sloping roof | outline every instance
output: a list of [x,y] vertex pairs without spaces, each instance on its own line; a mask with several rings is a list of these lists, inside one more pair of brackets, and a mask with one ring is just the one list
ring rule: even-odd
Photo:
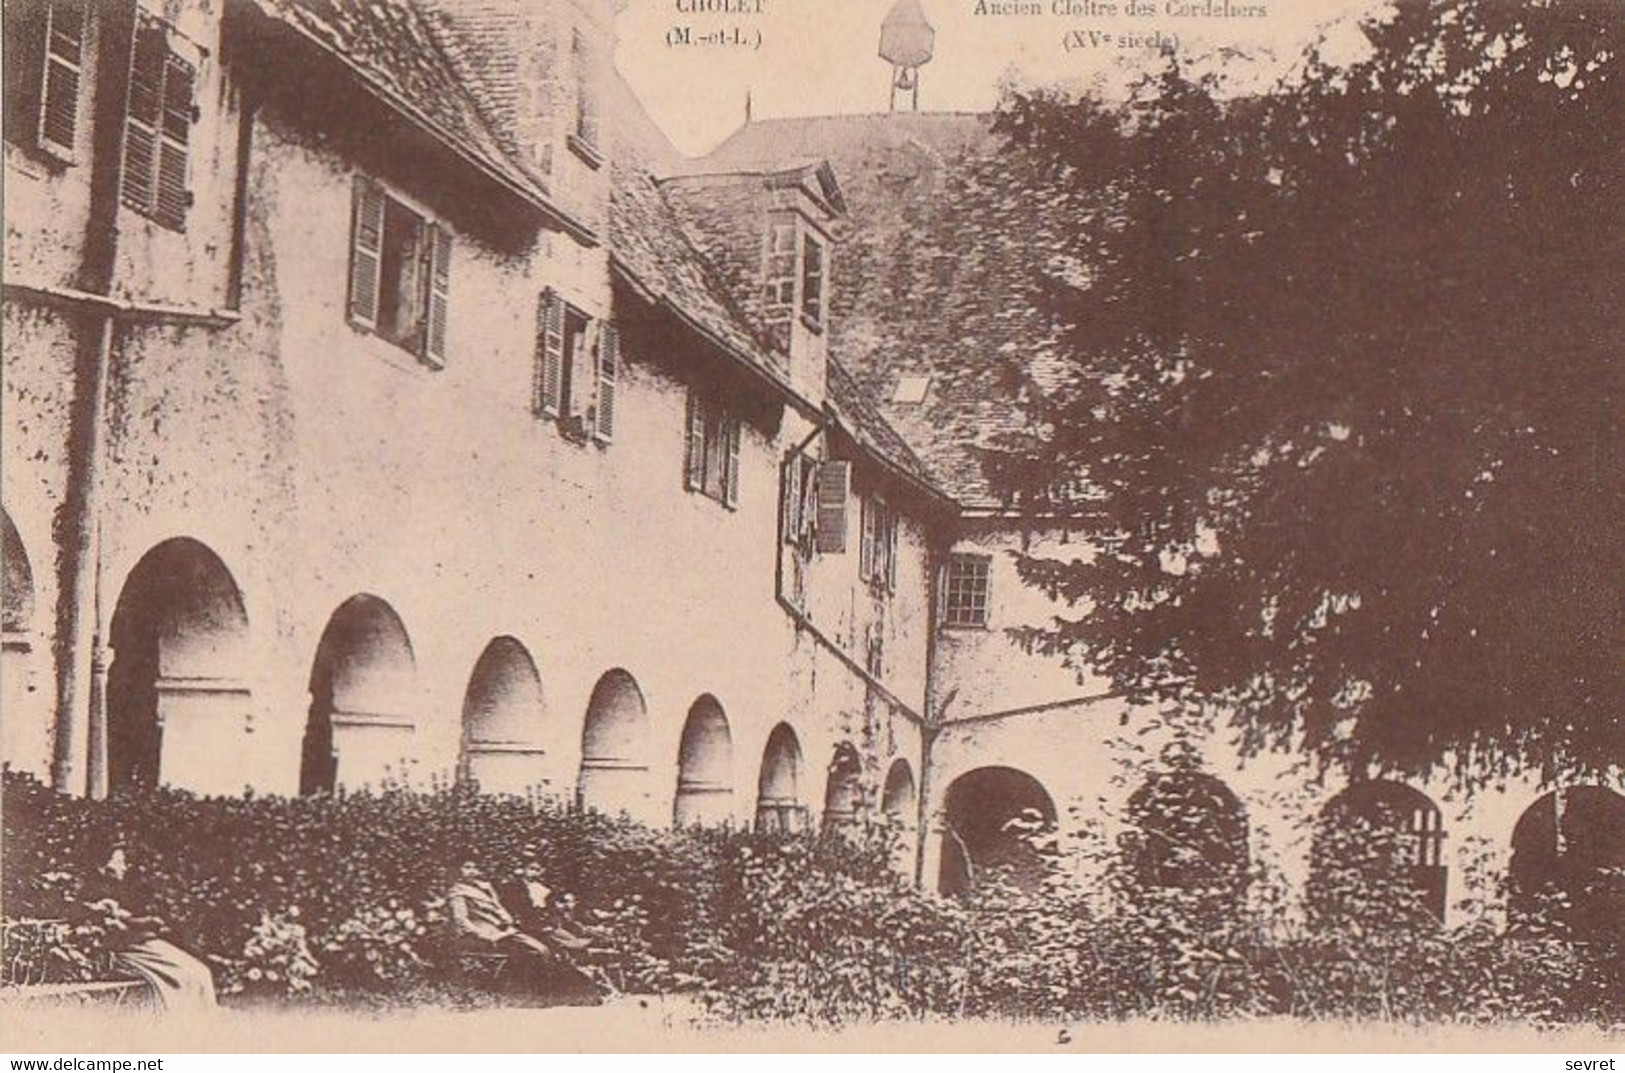
[[678,159],[677,152],[650,119],[628,86],[618,76],[613,82],[614,111],[620,121],[611,167],[610,251],[618,269],[651,298],[667,305],[739,359],[790,393],[789,382],[762,342],[758,340],[684,229],[654,178],[655,170]]
[[[977,450],[1029,426],[1012,367],[1050,352],[1054,326],[1041,311],[1039,272],[1065,256],[1066,210],[1028,173],[983,116],[963,113],[885,114],[765,120],[748,124],[690,168],[697,170],[768,170],[814,158],[830,161],[845,193],[849,219],[833,267],[830,349],[852,373],[880,416],[901,434],[941,488],[966,507],[999,506]],[[923,403],[893,402],[899,379],[920,376],[930,379]]]
[[498,52],[482,53],[454,35],[445,16],[418,0],[369,0],[364,4],[337,0],[249,0],[255,9],[313,42],[359,77],[371,90],[493,178],[578,232],[586,230],[553,202],[545,178],[499,135],[488,114],[489,106],[501,104],[495,95],[484,109],[478,95],[483,86],[499,84],[493,76]]
[[930,471],[887,420],[868,393],[839,361],[832,358],[827,361],[826,389],[829,404],[843,428],[864,448],[908,480],[937,494],[942,494]]

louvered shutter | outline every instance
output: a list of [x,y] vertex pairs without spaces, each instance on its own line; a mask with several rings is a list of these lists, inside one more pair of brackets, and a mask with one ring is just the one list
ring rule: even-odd
[[196,74],[193,65],[166,49],[163,68],[162,108],[156,177],[152,211],[153,218],[161,224],[179,230],[184,228],[185,218],[191,202],[187,181],[190,131],[192,125]]
[[703,490],[705,474],[705,417],[704,408],[692,388],[687,397],[685,473],[685,488],[691,491]]
[[445,365],[449,306],[449,289],[452,236],[448,229],[438,224],[430,224],[427,229],[426,251],[428,255],[427,278],[428,298],[426,306],[423,355],[425,362],[438,368]]
[[560,411],[564,336],[564,308],[562,300],[555,291],[548,289],[543,291],[538,307],[534,409],[540,416],[557,417]]
[[820,553],[842,554],[846,551],[848,501],[850,493],[851,463],[846,461],[826,461],[819,466],[817,486],[817,548]]
[[614,433],[617,382],[620,363],[620,342],[618,330],[614,325],[606,323],[601,326],[597,360],[597,394],[594,435],[601,442],[611,442]]
[[39,101],[38,140],[40,146],[67,160],[74,159],[77,139],[77,123],[88,7],[82,0],[56,0],[45,5],[44,59]]
[[152,214],[158,159],[158,133],[164,105],[163,86],[168,50],[163,30],[150,16],[143,13],[137,17],[132,48],[125,125],[121,183],[121,196],[125,205],[144,214]]
[[723,430],[725,437],[725,469],[723,487],[723,502],[730,507],[737,507],[739,498],[740,459],[741,451],[742,427],[740,421],[735,417],[726,417],[723,423]]
[[796,543],[801,524],[800,518],[802,489],[801,484],[802,460],[799,455],[791,455],[784,464],[781,486],[783,498],[782,507],[782,537],[784,542],[792,544]]
[[385,209],[384,194],[377,184],[364,177],[357,176],[354,184],[348,309],[350,320],[358,326],[370,330],[377,324],[381,255]]
[[875,531],[878,521],[877,513],[874,503],[865,496],[860,502],[860,579],[867,581],[873,578],[875,573]]
[[886,574],[885,579],[888,591],[895,592],[897,586],[898,540],[899,523],[896,513],[889,513],[888,526],[886,537]]

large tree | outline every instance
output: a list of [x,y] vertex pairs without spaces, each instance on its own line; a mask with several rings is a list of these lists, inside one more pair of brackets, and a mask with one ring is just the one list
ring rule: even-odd
[[1561,774],[1625,764],[1625,88],[1619,76],[1625,6],[1615,0],[1403,2],[1366,22],[1369,56],[1336,66],[1314,51],[1270,93],[1234,97],[1169,56],[1124,106],[1049,91],[1013,92],[998,121],[1019,152],[1036,156],[1087,210],[1078,214],[1071,270],[1045,281],[1048,308],[1064,331],[1060,374],[1045,377],[1034,434],[996,461],[1012,493],[1031,503],[1081,493],[1098,556],[1087,562],[1026,559],[1027,578],[1080,607],[1029,638],[1043,648],[1078,650],[1134,697],[1233,713],[1254,747],[1305,746],[1329,765],[1414,773],[1444,766],[1478,779],[1515,765]]

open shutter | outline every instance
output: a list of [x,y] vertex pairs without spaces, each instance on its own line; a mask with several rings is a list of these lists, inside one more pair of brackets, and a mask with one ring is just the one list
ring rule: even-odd
[[191,203],[187,180],[190,131],[193,119],[196,72],[192,64],[168,51],[166,46],[163,69],[162,106],[158,144],[158,155],[152,213],[154,219],[162,225],[181,230]]
[[739,498],[739,486],[742,427],[738,418],[729,416],[724,419],[722,428],[725,438],[725,467],[723,491],[723,503],[729,507],[737,507]]
[[594,433],[597,440],[607,443],[613,439],[614,429],[617,381],[620,363],[620,343],[618,330],[613,324],[605,323],[601,326],[597,360],[597,396]]
[[426,275],[428,291],[425,316],[423,357],[426,363],[438,368],[444,367],[446,359],[447,325],[449,312],[449,288],[452,236],[448,229],[438,224],[429,224],[426,247],[428,263]]
[[842,554],[846,551],[848,501],[850,493],[851,463],[846,461],[826,461],[819,466],[817,486],[817,548],[820,553]]
[[560,410],[563,372],[564,328],[564,305],[561,297],[550,288],[542,292],[538,308],[534,410],[541,416],[558,417]]
[[886,564],[885,581],[888,591],[895,592],[897,584],[898,548],[899,519],[895,512],[888,515],[888,527],[885,535],[886,543]]
[[782,536],[785,543],[796,544],[801,525],[801,489],[802,457],[793,454],[784,462],[781,485],[783,499],[781,512]]
[[126,206],[143,213],[152,213],[158,158],[158,134],[163,108],[163,80],[169,52],[163,29],[152,17],[140,12],[136,21],[132,49],[125,123],[121,184],[121,198]]
[[867,496],[860,499],[860,579],[867,581],[875,576],[875,555],[876,549],[875,532],[879,519],[875,505]]
[[377,324],[381,254],[385,208],[384,194],[377,184],[364,177],[357,176],[354,184],[348,309],[350,320],[358,326],[370,330]]
[[82,0],[55,0],[46,4],[44,36],[45,47],[38,116],[38,144],[66,161],[75,157],[80,88],[83,77],[83,59],[88,7]]
[[705,468],[705,417],[704,408],[694,391],[690,389],[687,398],[685,472],[685,488],[691,491],[702,490],[704,486]]

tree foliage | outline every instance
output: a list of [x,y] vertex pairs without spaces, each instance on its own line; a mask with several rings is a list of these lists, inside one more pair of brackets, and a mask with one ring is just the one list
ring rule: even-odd
[[1100,554],[1088,563],[1027,557],[1023,575],[1081,610],[1029,635],[1042,649],[1079,650],[1134,697],[1233,712],[1252,747],[1305,746],[1328,765],[1415,773],[1443,766],[1479,779],[1516,765],[1553,775],[1625,763],[1625,392],[1625,92],[1619,73],[1625,8],[1609,2],[1404,2],[1367,20],[1368,55],[1336,66],[1315,49],[1270,93],[1237,97],[1169,55],[1123,107],[1046,90],[1011,92],[998,121],[1019,152],[1037,156],[1079,206],[1073,261],[1087,269],[1044,281],[1048,311],[1064,329],[1060,368],[1035,387],[1041,420],[997,462],[1012,495],[1039,505],[1069,494]]

